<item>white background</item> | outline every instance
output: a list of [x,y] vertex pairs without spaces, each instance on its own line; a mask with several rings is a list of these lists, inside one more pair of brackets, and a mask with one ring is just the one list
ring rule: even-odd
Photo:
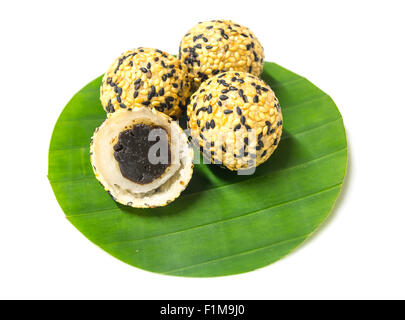
[[[405,22],[403,1],[211,1],[207,0],[193,1],[0,1],[0,128],[1,132],[0,281],[0,298],[53,298],[210,299],[359,298],[405,298],[405,231],[404,188],[405,60],[404,40]],[[215,18],[228,18],[251,28],[264,46],[267,60],[276,62],[306,77],[332,96],[339,107],[345,121],[349,145],[349,167],[342,194],[332,215],[313,237],[287,257],[270,266],[246,274],[210,279],[192,279],[159,275],[136,269],[115,259],[91,243],[66,220],[54,197],[47,178],[47,153],[54,124],[67,101],[84,85],[105,71],[115,57],[127,49],[140,46],[156,47],[176,54],[181,37],[197,22]]]

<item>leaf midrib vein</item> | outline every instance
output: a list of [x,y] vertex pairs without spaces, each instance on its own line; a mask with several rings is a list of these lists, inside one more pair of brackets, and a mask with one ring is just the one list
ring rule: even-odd
[[251,249],[230,255],[224,256],[222,257],[209,260],[199,263],[197,263],[182,267],[161,272],[164,274],[168,274],[172,273],[189,269],[198,266],[215,262],[228,259],[233,258],[237,256],[248,254],[257,251],[265,249],[268,249],[272,247],[281,245],[289,242],[296,241],[300,239],[305,239],[311,234],[309,233],[301,236],[275,242],[269,245],[264,246]]
[[[257,179],[265,176],[283,171],[286,171],[302,167],[312,163],[334,155],[342,151],[347,149],[347,146],[338,150],[308,161],[293,166],[272,171],[263,175],[251,178],[251,179],[239,182],[236,182],[207,189],[191,193],[185,194],[182,196],[184,197],[201,193],[208,191],[216,190],[220,188],[227,187],[233,185],[249,182],[254,179]],[[106,211],[106,212],[117,211],[121,210],[118,208],[113,208],[109,209],[104,209],[87,212],[80,213],[69,215],[65,214],[67,218],[72,217],[79,217],[91,215]]]
[[218,220],[204,224],[199,225],[184,229],[171,232],[138,239],[127,240],[110,242],[101,244],[105,245],[113,245],[125,243],[130,243],[154,239],[173,235],[193,230],[227,222],[244,218],[255,215],[263,211],[269,210],[287,205],[291,203],[297,202],[323,193],[331,190],[341,185],[343,182],[338,182],[340,183],[334,185],[298,198],[286,201],[271,205],[263,208],[226,219]]

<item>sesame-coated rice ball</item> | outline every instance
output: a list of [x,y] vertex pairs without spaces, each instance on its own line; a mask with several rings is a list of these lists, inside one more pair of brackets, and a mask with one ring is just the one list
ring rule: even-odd
[[132,109],[139,105],[151,107],[170,116],[175,119],[179,117],[181,113],[181,109],[186,106],[190,95],[190,83],[185,66],[175,57],[161,50],[141,47],[140,48],[127,51],[115,60],[103,77],[100,93],[100,98],[103,108],[109,113],[124,109]]
[[196,88],[205,80],[212,76],[224,71],[238,71],[247,72],[260,77],[263,68],[264,58],[264,52],[263,48],[258,40],[249,29],[245,27],[228,20],[212,20],[214,21],[200,23],[193,27],[183,38],[180,44],[179,53],[179,57],[189,68],[190,75],[193,79],[193,87]]
[[188,137],[176,121],[172,121],[170,117],[154,109],[141,106],[129,111],[122,111],[111,114],[95,131],[90,143],[90,159],[95,176],[104,188],[115,201],[124,205],[140,208],[151,208],[159,206],[164,206],[175,200],[186,187],[192,177],[194,152],[187,140]]
[[202,83],[199,89],[193,95],[187,109],[187,118],[192,137],[202,148],[204,156],[214,163],[221,164],[231,170],[246,169],[255,167],[266,161],[278,146],[282,132],[282,115],[279,102],[270,87],[262,80],[250,74],[240,72],[230,71],[213,77]]

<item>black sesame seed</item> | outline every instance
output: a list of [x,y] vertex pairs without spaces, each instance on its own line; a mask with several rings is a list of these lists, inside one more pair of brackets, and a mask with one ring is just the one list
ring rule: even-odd
[[150,105],[150,101],[146,101],[142,102],[142,105],[149,106]]
[[246,131],[247,130],[251,130],[251,127],[249,125],[245,124]]
[[243,99],[244,95],[244,91],[241,89],[239,89],[238,94],[239,92],[239,96]]
[[277,145],[278,139],[276,138],[273,143],[273,145]]
[[259,60],[259,59],[256,52],[254,50],[253,53],[255,58],[255,62],[258,62]]
[[159,93],[159,96],[163,96],[165,92],[164,88],[162,87],[159,91],[158,95]]
[[127,108],[127,106],[125,104],[121,103],[118,105],[122,108]]
[[135,91],[133,97],[136,98],[138,97],[139,92],[137,91]]
[[115,110],[111,102],[111,101],[110,99],[106,108],[107,112],[111,113],[115,112]]
[[143,66],[140,70],[144,73],[147,73],[149,71],[145,68]]
[[216,75],[221,71],[217,69],[213,70],[212,73],[214,75]]
[[247,103],[248,103],[248,99],[246,95],[244,95],[243,98],[244,102]]
[[222,100],[227,100],[228,98],[229,97],[225,95],[221,95],[219,98]]
[[282,125],[282,121],[278,121],[277,126],[281,126]]
[[248,145],[249,144],[249,140],[248,137],[245,137],[244,140],[245,145]]
[[231,86],[229,88],[230,91],[236,91],[239,89],[235,88],[237,87]]
[[210,99],[211,101],[212,96],[211,92],[207,97],[208,102]]
[[212,119],[210,124],[211,128],[215,128],[215,123],[214,119]]
[[272,129],[268,132],[271,134],[273,134],[275,131],[275,129]]
[[213,46],[208,45],[207,44],[206,49],[208,49],[208,50],[213,48]]
[[120,96],[117,96],[116,99],[118,103],[121,103],[122,101]]
[[148,62],[147,67],[147,69],[150,69],[151,68],[151,64],[152,63]]
[[228,110],[224,110],[224,114],[229,114],[233,113],[233,110],[227,109]]
[[211,114],[212,112],[212,107],[210,104],[207,109],[208,114]]
[[246,123],[246,119],[245,116],[242,115],[240,120],[242,125],[244,125]]
[[239,116],[243,115],[242,114],[242,109],[241,111],[240,106],[239,108],[237,105],[236,110]]
[[197,117],[199,113],[200,112],[207,111],[203,109],[206,109],[203,107],[198,109],[197,108],[196,115]]
[[256,95],[253,100],[254,103],[258,103],[259,101],[259,97]]
[[209,130],[210,128],[210,121],[207,121],[205,125],[206,129]]
[[240,129],[241,128],[241,124],[237,124],[234,128],[234,131],[236,131]]
[[218,105],[218,106],[222,107],[223,104],[222,103],[219,99],[217,103]]
[[267,154],[267,150],[265,150],[261,155],[261,157],[263,157]]
[[201,120],[200,122],[199,118],[196,122],[197,122],[197,126],[200,127]]
[[173,86],[174,88],[178,88],[178,84],[177,83],[173,83]]

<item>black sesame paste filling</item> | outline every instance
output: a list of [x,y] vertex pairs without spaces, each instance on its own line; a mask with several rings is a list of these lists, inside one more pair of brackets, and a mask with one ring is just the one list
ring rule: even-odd
[[[168,135],[166,131],[163,127],[144,124],[136,124],[130,129],[123,131],[119,134],[118,141],[114,146],[114,156],[119,165],[121,173],[124,177],[138,184],[146,184],[150,183],[161,176],[170,165],[171,163],[170,147],[168,141]],[[149,159],[149,150],[151,150],[151,159]],[[153,145],[156,152],[152,152]]]

